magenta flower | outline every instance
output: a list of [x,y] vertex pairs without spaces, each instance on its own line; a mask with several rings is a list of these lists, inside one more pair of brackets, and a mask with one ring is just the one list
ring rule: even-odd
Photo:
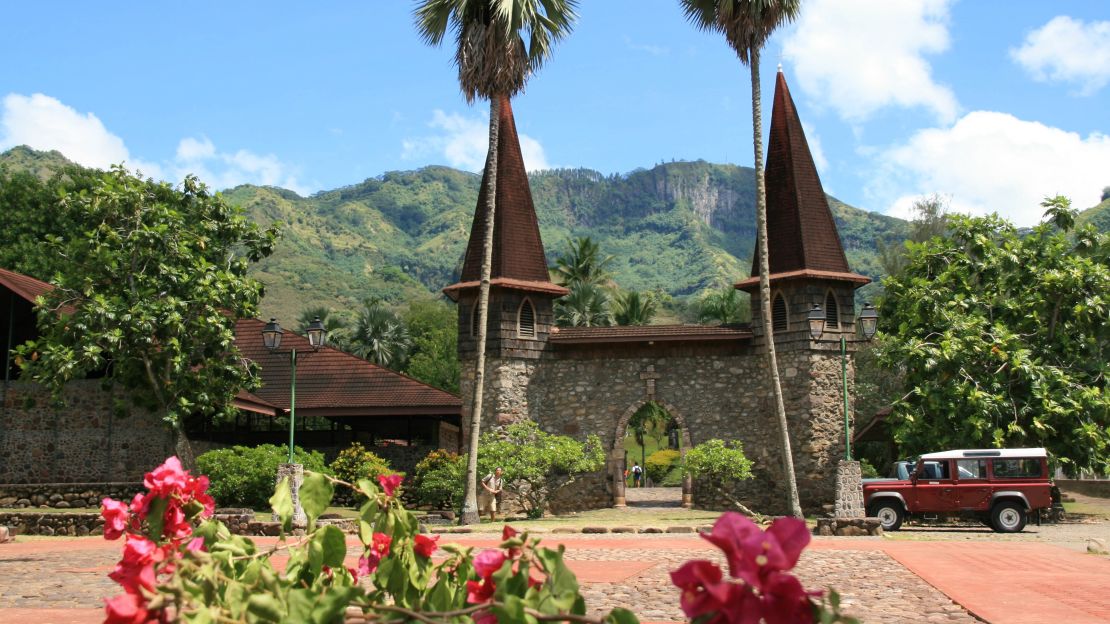
[[101,514],[105,521],[104,532],[105,539],[112,540],[118,539],[126,531],[130,518],[130,512],[127,504],[110,498],[106,498],[102,500],[101,510]]
[[481,578],[487,580],[502,567],[507,558],[504,552],[498,550],[486,549],[475,556],[473,560],[473,565],[476,572]]
[[403,480],[403,476],[399,474],[389,475],[378,475],[378,481],[386,494],[388,496],[392,497],[396,488],[400,485]]

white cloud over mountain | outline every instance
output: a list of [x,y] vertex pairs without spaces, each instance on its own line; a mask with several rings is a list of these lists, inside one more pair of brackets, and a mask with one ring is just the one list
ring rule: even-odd
[[1010,50],[1011,58],[1025,69],[1037,81],[1070,83],[1078,85],[1080,95],[1091,95],[1110,83],[1110,21],[1098,21],[1086,22],[1066,16],[1057,16],[1040,28],[1029,33],[1021,46]]
[[948,25],[950,0],[923,2],[912,0],[808,0],[795,27],[788,32],[783,45],[783,53],[792,63],[799,85],[809,97],[832,107],[841,118],[852,123],[862,123],[878,110],[888,107],[923,108],[932,113],[938,121],[946,123],[956,119],[958,108],[957,99],[951,90],[934,79],[927,55],[945,52],[950,44]]
[[[474,172],[482,171],[489,145],[489,132],[488,117],[465,116],[457,113],[449,113],[436,109],[427,125],[436,132],[431,135],[407,139],[402,142],[402,159],[410,160],[435,156],[444,158],[449,166]],[[540,142],[530,136],[517,132],[525,167],[529,172],[551,168]]]

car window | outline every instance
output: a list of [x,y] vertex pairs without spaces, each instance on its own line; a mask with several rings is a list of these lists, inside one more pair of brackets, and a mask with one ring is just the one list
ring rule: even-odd
[[987,463],[985,459],[963,459],[957,461],[957,466],[958,478],[962,480],[973,479],[987,479]]
[[1042,472],[1040,459],[1035,458],[1027,458],[1023,459],[997,459],[993,460],[993,469],[995,478],[1037,478],[1041,477]]
[[934,480],[941,479],[949,479],[949,461],[925,461],[921,473],[921,478]]

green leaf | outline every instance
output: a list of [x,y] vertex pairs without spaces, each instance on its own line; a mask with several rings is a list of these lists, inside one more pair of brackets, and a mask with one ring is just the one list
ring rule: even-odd
[[256,593],[251,595],[247,602],[248,621],[255,622],[281,622],[284,615],[284,610],[281,604],[277,598],[270,594],[260,593]]
[[316,519],[323,513],[331,502],[334,491],[334,486],[322,473],[310,472],[305,477],[299,491],[300,502],[308,520],[308,526],[310,530],[315,524]]
[[164,515],[168,504],[168,500],[161,497],[157,497],[152,500],[148,508],[147,522],[149,527],[150,534],[157,540],[161,540],[164,524]]
[[272,509],[278,516],[284,531],[290,531],[292,528],[292,521],[294,510],[289,481],[289,477],[284,477],[277,485],[273,496],[269,500]]
[[639,621],[633,612],[623,608],[616,608],[606,615],[605,620],[606,624],[639,624]]
[[334,624],[342,620],[349,603],[362,592],[358,587],[333,587],[317,598],[315,606],[312,611],[311,621],[315,624]]
[[344,533],[338,528],[332,525],[327,525],[318,530],[313,536],[313,540],[320,543],[323,564],[333,568],[342,568],[347,552]]

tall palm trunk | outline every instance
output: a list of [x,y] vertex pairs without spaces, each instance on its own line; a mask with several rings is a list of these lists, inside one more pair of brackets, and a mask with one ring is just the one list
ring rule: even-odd
[[767,207],[763,155],[760,76],[760,51],[758,46],[752,44],[750,58],[754,150],[757,193],[757,229],[760,271],[759,278],[762,323],[767,349],[767,357],[782,443],[783,464],[791,514],[798,518],[803,518],[793,464],[791,445],[774,340],[773,328],[767,224]]
[[493,96],[490,101],[489,144],[484,173],[488,182],[486,201],[486,225],[483,237],[483,256],[478,306],[477,354],[472,409],[469,436],[466,479],[463,508],[460,515],[460,524],[464,525],[478,523],[480,519],[477,504],[477,494],[478,480],[477,473],[478,445],[483,406],[488,309],[492,263],[494,226],[496,204],[500,97]]

